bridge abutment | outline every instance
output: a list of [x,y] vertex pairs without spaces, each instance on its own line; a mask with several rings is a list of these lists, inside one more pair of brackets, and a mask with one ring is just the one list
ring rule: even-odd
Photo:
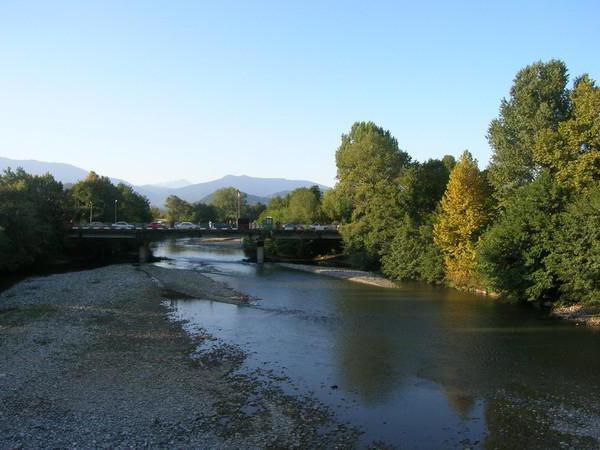
[[256,253],[257,263],[260,264],[264,263],[264,249],[264,241],[262,240],[257,240],[256,243]]
[[149,254],[149,244],[147,243],[141,243],[138,249],[139,263],[144,263],[148,262]]

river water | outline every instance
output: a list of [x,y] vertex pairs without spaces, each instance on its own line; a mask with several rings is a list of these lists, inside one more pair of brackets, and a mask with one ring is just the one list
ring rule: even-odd
[[200,300],[174,300],[174,315],[230,344],[238,346],[247,352],[246,369],[267,368],[282,377],[281,388],[292,393],[312,396],[331,408],[338,418],[363,430],[362,446],[378,441],[404,448],[562,448],[600,447],[600,335],[585,328],[549,318],[542,312],[444,288],[412,283],[393,289],[379,288],[287,269],[271,264],[259,265],[243,262],[244,256],[240,247],[191,239],[157,243],[154,254],[172,259],[158,263],[162,267],[195,269],[257,299],[248,307]]

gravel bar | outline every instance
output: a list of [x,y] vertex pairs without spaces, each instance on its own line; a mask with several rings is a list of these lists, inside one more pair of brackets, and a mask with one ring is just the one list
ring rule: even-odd
[[246,358],[241,350],[225,345],[213,346],[203,354],[196,349],[203,339],[215,339],[206,335],[191,337],[183,331],[182,324],[169,320],[165,299],[197,298],[243,304],[248,298],[194,271],[174,270],[145,265],[121,264],[85,271],[29,278],[0,293],[0,448],[333,448],[356,447],[360,432],[347,425],[336,421],[330,410],[311,399],[286,395],[274,383],[236,371]]

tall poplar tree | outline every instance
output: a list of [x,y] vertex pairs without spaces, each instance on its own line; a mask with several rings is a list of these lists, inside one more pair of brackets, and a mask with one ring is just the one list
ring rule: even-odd
[[568,119],[560,123],[557,129],[547,128],[539,133],[534,148],[534,155],[539,164],[549,169],[555,177],[562,185],[572,188],[580,194],[600,179],[600,89],[588,75],[583,75],[576,80],[573,89],[570,94],[571,108],[571,113]]
[[534,157],[533,150],[538,133],[545,130],[557,131],[559,123],[569,116],[569,102],[567,86],[568,78],[567,69],[564,63],[558,60],[552,60],[546,63],[540,61],[526,67],[518,72],[511,87],[509,99],[502,99],[499,117],[490,123],[487,137],[493,152],[489,170],[491,182],[495,190],[495,195],[502,207],[518,188],[530,182],[534,179],[539,167]]
[[446,281],[457,288],[468,288],[473,287],[477,284],[475,280],[476,248],[477,241],[487,221],[488,217],[486,210],[486,181],[478,169],[477,162],[468,151],[465,151],[451,172],[446,191],[441,202],[441,208],[438,220],[434,226],[434,241],[443,253]]

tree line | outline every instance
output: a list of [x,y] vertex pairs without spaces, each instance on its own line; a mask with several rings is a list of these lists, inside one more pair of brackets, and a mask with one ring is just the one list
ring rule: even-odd
[[[147,198],[135,192],[132,187],[123,183],[113,184],[109,178],[90,172],[87,177],[71,186],[64,186],[49,174],[38,176],[31,175],[19,168],[15,172],[9,169],[0,174],[0,272],[16,271],[36,264],[43,264],[69,251],[67,236],[69,228],[76,224],[85,224],[91,221],[111,223],[116,219],[133,223],[146,223],[161,218],[174,222],[183,221],[224,222],[237,219],[238,191],[234,188],[225,188],[215,192],[208,203],[189,203],[174,196],[168,197],[164,211],[151,207]],[[247,205],[245,195],[240,194],[240,211],[243,216],[256,220],[266,207],[265,205]]]
[[208,203],[202,202],[191,203],[184,200],[175,195],[169,196],[165,202],[165,218],[170,222],[176,222],[189,221],[195,223],[202,223],[215,222],[226,223],[236,221],[238,217],[247,218],[252,222],[257,220],[261,214],[267,207],[260,203],[249,205],[246,194],[233,187],[226,187],[218,190],[213,193],[208,200]]
[[493,152],[489,167],[483,171],[469,152],[465,151],[456,162],[452,155],[420,163],[400,149],[397,140],[387,131],[371,122],[355,123],[348,134],[344,134],[336,153],[337,185],[323,195],[323,205],[332,220],[340,221],[346,254],[351,264],[368,269],[379,269],[391,279],[444,283],[460,289],[479,289],[496,292],[507,298],[530,302],[551,303],[600,302],[600,89],[587,74],[577,77],[570,87],[567,68],[561,60],[533,63],[517,73],[508,97],[501,101],[498,117],[491,121],[487,137]]

